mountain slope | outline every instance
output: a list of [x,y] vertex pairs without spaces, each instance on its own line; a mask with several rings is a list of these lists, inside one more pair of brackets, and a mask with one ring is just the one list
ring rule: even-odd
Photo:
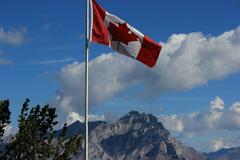
[[[75,122],[68,126],[67,135],[67,137],[70,137],[74,135],[78,135],[81,134],[81,136],[84,132],[84,123],[82,123],[79,121],[75,121]],[[89,122],[88,127],[89,125],[89,132],[90,132],[100,125],[102,124],[106,124],[106,122],[102,121],[95,121],[93,122]],[[61,135],[60,134],[62,130],[63,129],[57,131],[57,135]]]
[[[206,158],[202,155],[193,149],[185,146],[179,141],[170,135],[169,131],[165,129],[161,122],[158,122],[157,118],[150,114],[141,114],[136,111],[131,111],[126,115],[121,118],[113,124],[102,123],[90,132],[89,141],[89,159],[94,160],[206,160]],[[81,154],[74,158],[77,159],[82,159],[83,155]]]
[[240,160],[240,147],[235,147],[237,148],[222,149],[218,150],[218,151],[205,154],[209,159],[210,160]]

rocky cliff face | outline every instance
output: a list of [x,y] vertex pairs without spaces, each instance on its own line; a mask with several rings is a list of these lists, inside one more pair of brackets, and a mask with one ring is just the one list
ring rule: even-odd
[[[101,123],[94,129],[90,132],[89,143],[89,159],[94,160],[206,160],[206,158],[202,155],[193,149],[185,146],[179,141],[177,139],[170,135],[169,131],[165,129],[161,122],[158,122],[157,118],[150,114],[141,114],[136,111],[131,111],[126,115],[121,118],[113,124]],[[81,154],[74,158],[77,159],[83,159],[82,154]]]

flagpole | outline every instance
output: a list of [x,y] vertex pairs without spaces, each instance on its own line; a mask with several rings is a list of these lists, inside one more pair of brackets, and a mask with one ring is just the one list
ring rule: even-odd
[[88,160],[88,66],[89,50],[89,0],[86,0],[86,32],[85,37],[86,39],[85,44],[86,42],[85,51],[85,160]]

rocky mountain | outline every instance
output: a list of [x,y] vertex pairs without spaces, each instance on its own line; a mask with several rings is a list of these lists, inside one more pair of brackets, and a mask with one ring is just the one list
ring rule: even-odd
[[235,147],[237,148],[222,149],[218,150],[218,151],[205,154],[208,158],[210,160],[240,160],[240,147]]
[[[84,123],[79,122],[81,121],[77,121],[68,126],[67,135],[67,137],[71,137],[72,135],[76,135],[83,134],[84,130]],[[98,126],[102,124],[106,124],[106,122],[102,121],[96,121],[92,122],[89,122],[89,132],[90,132],[96,128]],[[59,130],[57,133],[58,136],[60,134],[62,130]]]
[[[167,129],[165,129],[161,122],[159,122],[157,118],[150,114],[141,114],[136,111],[132,111],[127,114],[115,122],[116,123],[108,124],[103,122],[99,123],[94,126],[95,128],[90,131],[89,140],[89,159],[94,160],[206,160],[205,156],[202,155],[192,148],[184,146],[181,142],[172,136]],[[75,127],[71,125],[69,127],[70,132],[77,127],[83,125],[79,122],[73,124]],[[83,154],[81,153],[73,159],[83,159]],[[80,134],[83,131],[78,130]]]

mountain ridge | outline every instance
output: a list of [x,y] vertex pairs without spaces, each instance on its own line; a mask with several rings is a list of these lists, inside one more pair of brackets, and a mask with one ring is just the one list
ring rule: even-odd
[[[208,160],[205,156],[198,152],[194,149],[190,147],[185,146],[178,140],[170,134],[170,133],[156,117],[151,114],[147,114],[143,113],[141,114],[137,111],[131,111],[119,119],[115,122],[111,123],[99,123],[94,129],[89,132],[89,159],[96,160],[159,160]],[[83,159],[83,153],[81,150],[80,154],[75,157],[75,159]]]
[[204,153],[204,155],[208,157],[209,160],[240,160],[240,147],[235,147],[231,148],[223,148],[217,151],[208,153]]

